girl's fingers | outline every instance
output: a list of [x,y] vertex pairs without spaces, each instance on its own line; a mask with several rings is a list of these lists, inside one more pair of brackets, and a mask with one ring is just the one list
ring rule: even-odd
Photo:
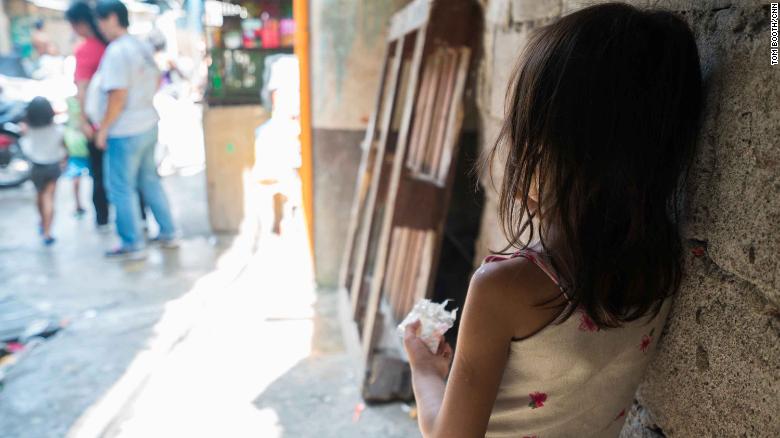
[[451,358],[453,354],[453,350],[449,343],[445,342],[443,342],[443,350],[442,355],[446,358]]
[[438,354],[446,357],[449,353],[450,356],[452,353],[452,349],[448,342],[447,343],[443,335],[440,339],[439,345],[437,353]]
[[418,320],[407,325],[404,334],[404,345],[406,350],[410,357],[422,357],[431,354],[427,347],[418,335],[418,330],[421,325],[420,321]]

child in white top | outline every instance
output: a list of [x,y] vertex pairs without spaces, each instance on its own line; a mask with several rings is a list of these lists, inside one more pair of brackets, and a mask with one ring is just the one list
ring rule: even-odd
[[55,240],[51,234],[51,227],[53,219],[56,182],[67,159],[67,150],[64,143],[63,128],[54,124],[54,111],[49,101],[42,97],[36,97],[28,104],[25,121],[25,134],[20,140],[22,151],[33,164],[31,172],[31,179],[37,190],[37,206],[40,216],[40,231],[43,237],[43,241],[46,246],[52,245]]

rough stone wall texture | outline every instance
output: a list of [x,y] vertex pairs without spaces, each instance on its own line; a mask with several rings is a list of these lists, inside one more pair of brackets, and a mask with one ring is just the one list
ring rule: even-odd
[[[780,436],[780,310],[780,142],[780,68],[769,64],[769,2],[714,0],[629,0],[636,6],[662,8],[678,12],[692,26],[698,42],[706,90],[705,118],[687,196],[687,216],[682,232],[689,250],[686,257],[687,274],[665,330],[657,355],[637,395],[638,402],[627,420],[622,437],[697,437],[722,436],[769,437]],[[478,93],[484,148],[491,147],[501,123],[507,83],[518,55],[531,30],[569,12],[603,0],[481,0],[485,13],[484,56]],[[489,189],[479,244],[480,258],[489,248],[498,250],[505,241],[497,225],[495,192]]]

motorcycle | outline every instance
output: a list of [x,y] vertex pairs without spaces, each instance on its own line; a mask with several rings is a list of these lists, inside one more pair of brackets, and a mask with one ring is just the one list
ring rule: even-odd
[[0,101],[0,188],[7,188],[19,186],[29,179],[32,163],[23,155],[19,142],[21,135],[21,128],[20,123],[25,116],[26,106],[23,102],[9,101]]

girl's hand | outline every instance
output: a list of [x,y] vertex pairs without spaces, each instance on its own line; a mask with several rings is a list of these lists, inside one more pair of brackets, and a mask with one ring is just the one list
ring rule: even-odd
[[436,354],[432,354],[425,343],[417,336],[418,331],[421,324],[419,320],[411,324],[407,325],[404,337],[404,346],[410,361],[410,365],[414,373],[431,373],[439,377],[444,380],[448,376],[453,356],[453,351],[450,345],[444,341],[443,336],[439,344],[439,349]]

